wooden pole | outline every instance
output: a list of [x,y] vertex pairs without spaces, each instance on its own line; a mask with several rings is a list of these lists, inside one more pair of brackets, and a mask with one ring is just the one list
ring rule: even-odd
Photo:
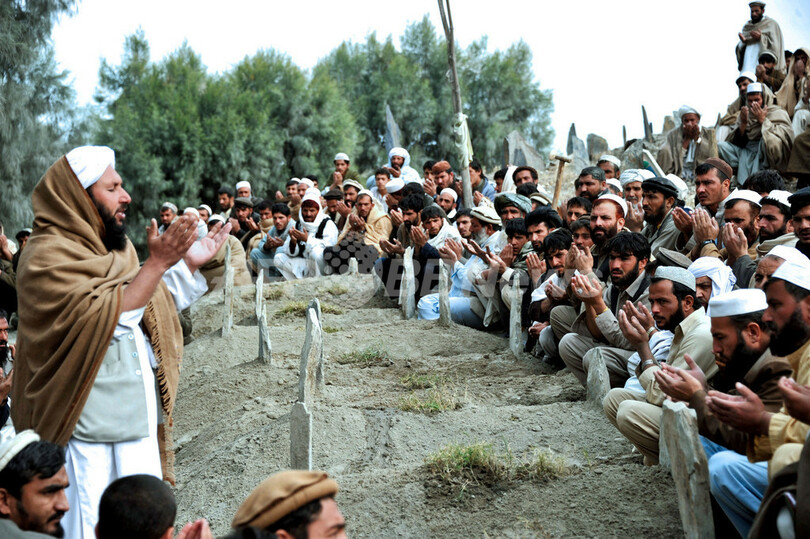
[[552,208],[557,208],[561,192],[562,178],[563,169],[566,163],[570,163],[572,160],[567,157],[559,156],[555,154],[549,154],[549,160],[558,160],[558,165],[554,192],[552,204]]
[[[447,42],[448,54],[448,62],[450,70],[450,80],[452,92],[454,113],[457,117],[462,111],[462,102],[461,98],[457,72],[454,42],[454,30],[452,20],[452,15],[450,9],[450,0],[438,0],[439,8],[443,26]],[[463,151],[460,156],[464,207],[473,209],[474,205],[469,169],[469,164]]]

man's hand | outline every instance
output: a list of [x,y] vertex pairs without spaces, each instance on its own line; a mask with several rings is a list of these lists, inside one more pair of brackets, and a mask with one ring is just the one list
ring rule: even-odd
[[810,387],[804,386],[797,383],[792,378],[782,377],[779,382],[778,386],[783,395],[785,406],[790,416],[806,424],[810,424]]
[[6,234],[0,234],[0,257],[9,261],[12,261],[13,256],[8,246],[8,242]]
[[479,191],[474,191],[473,194],[473,201],[475,206],[478,206],[483,199],[484,199],[484,195]]
[[755,69],[755,73],[757,80],[761,81],[766,79],[767,75],[765,68],[762,64],[758,64]]
[[259,231],[260,227],[253,219],[249,217],[246,221],[248,229],[248,230],[253,231]]
[[305,228],[304,230],[299,230],[295,228],[291,228],[289,232],[290,237],[294,240],[300,242],[306,243],[308,239],[308,233]]
[[699,243],[710,240],[716,240],[719,233],[719,227],[715,218],[710,216],[708,212],[701,208],[696,208],[693,212],[693,223],[695,239]]
[[265,241],[263,248],[263,250],[267,251],[271,251],[276,248],[280,247],[285,242],[280,238],[272,237],[268,236]]
[[745,134],[746,129],[748,124],[749,116],[749,106],[742,106],[740,110],[739,117],[739,129],[740,133]]
[[656,381],[663,392],[674,400],[688,402],[694,394],[703,389],[702,384],[687,371],[662,363],[661,368],[653,373]]
[[682,208],[678,207],[672,211],[673,221],[677,229],[685,236],[687,240],[693,235],[693,224],[692,217],[685,211]]
[[571,287],[575,296],[587,305],[591,306],[602,300],[602,284],[596,279],[590,279],[585,275],[577,275],[572,278]]
[[549,282],[546,287],[545,291],[547,297],[555,301],[560,301],[568,298],[566,289],[558,286],[551,282]]
[[629,320],[635,318],[643,328],[646,334],[655,325],[654,320],[649,310],[640,301],[636,307],[628,300],[622,308]]
[[767,115],[768,107],[766,106],[760,106],[759,103],[752,103],[750,112],[756,119],[760,124],[764,123]]
[[333,182],[334,186],[338,187],[342,186],[343,176],[341,172],[335,171],[332,176],[333,178]]
[[707,405],[712,413],[716,415],[721,421],[738,430],[758,435],[767,434],[772,414],[767,412],[758,396],[743,384],[737,382],[736,387],[740,394],[739,396],[728,395],[714,390],[710,391],[706,400]]
[[410,233],[411,239],[415,246],[419,247],[421,249],[427,242],[427,236],[423,230],[418,226],[413,226]]
[[[502,257],[494,253],[489,256],[490,262],[490,269],[498,273],[502,275],[509,266]],[[504,249],[505,250],[511,246],[507,245]]]
[[437,189],[436,183],[430,179],[426,179],[424,183],[423,188],[426,194],[432,197],[435,197]]
[[748,253],[748,243],[743,230],[730,223],[726,223],[723,228],[723,241],[728,253],[728,259],[727,263],[730,267],[736,260],[744,255]]
[[276,201],[280,201],[283,200],[284,196],[281,192],[282,191],[277,190],[275,193],[274,197]]
[[238,220],[234,217],[230,217],[228,220],[228,224],[230,224],[234,232],[237,232],[241,230],[241,227]]
[[533,337],[538,337],[542,331],[544,329],[549,326],[548,322],[535,322],[528,330],[528,334]]
[[626,339],[637,349],[642,348],[649,343],[649,338],[644,328],[635,317],[628,317],[624,310],[620,310],[617,318],[619,325],[619,327]]
[[461,243],[449,238],[445,241],[444,248],[448,248],[452,250],[457,261],[461,260],[463,252],[463,248]]
[[386,240],[381,240],[380,244],[384,251],[390,254],[397,255],[404,255],[405,249],[399,240],[395,239],[393,242]]
[[385,198],[384,198],[386,205],[388,208],[392,208],[397,206],[397,200],[390,194],[386,194]]
[[196,217],[190,214],[180,216],[166,229],[162,235],[158,234],[158,226],[156,220],[152,218],[151,225],[147,229],[147,243],[150,257],[165,272],[183,258],[197,237]]
[[223,226],[218,222],[208,233],[205,237],[193,243],[186,253],[184,259],[190,271],[194,273],[198,268],[206,263],[215,255],[226,239],[230,232],[230,223]]
[[644,213],[641,204],[627,203],[628,211],[625,222],[625,227],[634,232],[639,232],[642,230],[644,223]]
[[463,243],[466,249],[483,260],[488,263],[486,252],[473,240],[462,240]]
[[192,523],[186,523],[178,534],[176,539],[214,539],[208,522],[204,519],[200,519]]
[[302,200],[301,196],[297,194],[290,195],[289,202],[292,206],[300,205],[300,204]]
[[584,276],[592,272],[593,270],[593,265],[594,261],[590,249],[586,248],[581,249],[572,244],[571,249],[575,251],[574,268],[580,272]]
[[750,34],[751,41],[758,41],[761,37],[761,31],[757,30],[752,30]]
[[516,255],[513,248],[511,244],[507,244],[502,250],[500,254],[500,258],[507,268],[511,266],[515,259]]
[[0,370],[0,403],[4,403],[9,396],[13,380],[14,370],[13,368],[9,373],[8,376],[4,376],[2,368]]
[[398,228],[404,221],[403,215],[402,211],[398,209],[393,210],[389,211],[389,215],[392,222],[393,228]]
[[338,201],[336,208],[337,212],[343,217],[347,217],[351,212],[351,208],[343,201]]
[[746,41],[745,35],[741,32],[740,33],[739,31],[738,36],[740,40],[741,41],[745,43]]
[[399,178],[401,173],[400,169],[399,169],[392,167],[383,167],[388,170],[391,176],[395,178]]
[[526,260],[528,273],[532,281],[532,283],[536,285],[546,271],[543,262],[537,254],[533,252],[528,255]]
[[458,260],[456,252],[451,248],[447,245],[438,248],[439,254],[443,261],[451,268],[452,268]]
[[366,223],[364,219],[355,214],[349,214],[349,222],[351,230],[358,232],[365,231]]

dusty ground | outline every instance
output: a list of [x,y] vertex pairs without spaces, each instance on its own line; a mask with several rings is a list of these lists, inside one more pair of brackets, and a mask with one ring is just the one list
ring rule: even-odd
[[[346,311],[342,314],[324,314],[327,385],[313,407],[314,465],[336,478],[342,488],[337,499],[347,519],[351,537],[610,537],[641,536],[675,537],[682,535],[674,488],[670,477],[656,468],[642,467],[641,458],[601,414],[584,403],[584,391],[567,371],[546,375],[534,359],[515,360],[504,338],[463,327],[441,328],[434,322],[403,320],[393,305],[375,296],[372,278],[340,276],[264,286],[266,297],[282,296],[268,302],[273,352],[281,367],[258,363],[258,327],[237,325],[231,338],[222,338],[214,330],[221,325],[222,294],[215,292],[194,306],[195,342],[187,345],[175,417],[178,523],[207,516],[217,537],[227,533],[232,516],[243,499],[262,479],[289,466],[289,413],[297,396],[298,366],[304,335],[304,318],[272,314],[290,302],[317,297]],[[546,480],[485,481],[450,485],[428,472],[424,459],[448,443],[490,442],[501,452],[508,449],[518,456],[540,448],[564,457],[571,471],[567,476]],[[403,377],[416,374],[440,374],[446,379],[451,392],[463,402],[460,409],[428,415],[399,409],[407,396],[424,397],[428,390],[409,390],[400,383]],[[390,360],[340,364],[342,355],[372,346],[385,350]],[[236,322],[248,316],[254,291],[249,287],[238,291]]]

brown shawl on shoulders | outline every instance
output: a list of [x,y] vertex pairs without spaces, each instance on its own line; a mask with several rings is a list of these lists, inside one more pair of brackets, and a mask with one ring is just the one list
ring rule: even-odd
[[[17,430],[32,428],[46,440],[65,446],[72,434],[109,345],[122,310],[123,290],[139,271],[138,255],[130,242],[124,250],[108,252],[103,243],[104,225],[95,206],[69,166],[66,157],[61,157],[45,174],[35,188],[32,199],[35,216],[34,230],[20,260],[18,280],[20,328],[18,332],[11,414]],[[177,390],[182,352],[182,334],[173,299],[165,284],[161,282],[146,307],[143,323],[158,362],[157,378],[161,395],[161,404],[171,427],[171,415]],[[163,454],[164,463],[172,456]],[[171,472],[163,469],[169,479]]]

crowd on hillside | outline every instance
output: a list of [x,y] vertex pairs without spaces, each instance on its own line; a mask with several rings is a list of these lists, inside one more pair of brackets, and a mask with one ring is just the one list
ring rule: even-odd
[[[419,320],[439,319],[439,272],[443,263],[450,272],[450,318],[478,330],[508,334],[511,309],[520,306],[523,349],[551,369],[566,369],[585,386],[592,363],[605,364],[612,388],[602,403],[607,419],[631,442],[645,466],[659,464],[662,405],[669,398],[694,410],[710,474],[716,533],[749,537],[808,536],[810,502],[807,498],[810,418],[810,83],[807,49],[785,52],[778,24],[764,15],[764,3],[750,3],[751,18],[738,37],[738,95],[714,130],[702,126],[699,112],[685,105],[650,168],[622,168],[623,150],[602,155],[595,164],[578,171],[573,199],[554,201],[531,166],[508,166],[489,175],[474,158],[468,168],[472,197],[465,201],[462,174],[443,159],[413,169],[406,148],[391,148],[387,162],[363,180],[345,153],[334,155],[334,170],[323,184],[313,175],[288,180],[285,191],[258,197],[247,180],[219,188],[217,210],[205,204],[182,209],[166,201],[147,230],[148,257],[141,262],[126,234],[126,212],[131,201],[110,147],[84,146],[70,151],[47,170],[32,194],[35,223],[9,240],[0,229],[0,532],[3,537],[172,537],[176,508],[170,489],[159,478],[174,483],[172,421],[184,341],[190,339],[190,305],[221,285],[227,256],[237,285],[249,285],[261,271],[267,281],[347,273],[354,258],[361,273],[376,275],[387,297],[400,299],[407,265],[413,263],[414,302]],[[323,472],[281,471],[259,484],[234,515],[232,537],[344,537],[346,524],[334,499],[338,485]],[[177,537],[211,537],[206,521],[185,525]],[[16,344],[9,344],[9,327],[18,328]]]

